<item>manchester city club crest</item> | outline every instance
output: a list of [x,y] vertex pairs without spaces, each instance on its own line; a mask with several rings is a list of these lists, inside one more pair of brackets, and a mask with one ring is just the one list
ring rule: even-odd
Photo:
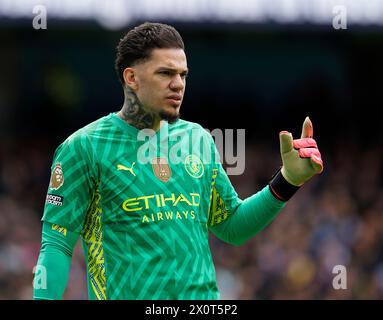
[[204,171],[204,167],[202,161],[197,156],[193,155],[189,155],[185,158],[184,163],[184,165],[187,172],[191,177],[195,178],[199,178],[203,175]]

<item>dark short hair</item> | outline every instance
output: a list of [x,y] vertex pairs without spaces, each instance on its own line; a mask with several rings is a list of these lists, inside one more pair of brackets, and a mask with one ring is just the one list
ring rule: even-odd
[[127,32],[118,44],[115,62],[115,69],[119,78],[120,82],[124,85],[123,71],[127,68],[144,61],[149,58],[153,49],[160,48],[179,48],[184,50],[184,44],[181,36],[175,28],[167,24],[146,22]]

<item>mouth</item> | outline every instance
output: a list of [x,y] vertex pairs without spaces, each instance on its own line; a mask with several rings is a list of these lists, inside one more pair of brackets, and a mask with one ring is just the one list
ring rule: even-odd
[[174,95],[170,95],[166,97],[166,99],[171,105],[176,106],[176,107],[180,105],[182,101],[182,96],[177,94],[172,94]]

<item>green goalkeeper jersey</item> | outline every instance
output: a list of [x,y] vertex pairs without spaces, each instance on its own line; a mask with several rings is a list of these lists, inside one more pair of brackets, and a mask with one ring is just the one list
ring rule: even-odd
[[[42,220],[51,223],[63,234],[68,230],[81,234],[87,267],[89,299],[219,299],[219,293],[217,288],[214,266],[208,242],[208,230],[225,221],[241,203],[220,163],[213,139],[200,125],[182,120],[169,125],[166,121],[157,133],[139,131],[113,113],[90,124],[74,133],[56,149],[52,166],[52,173]],[[274,199],[279,209],[283,206]]]

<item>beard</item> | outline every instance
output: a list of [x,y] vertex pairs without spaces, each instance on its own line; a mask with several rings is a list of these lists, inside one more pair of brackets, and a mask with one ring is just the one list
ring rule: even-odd
[[164,111],[160,111],[159,115],[161,119],[161,120],[165,120],[170,124],[172,124],[176,122],[180,117],[180,112],[179,112],[176,114],[169,112]]

